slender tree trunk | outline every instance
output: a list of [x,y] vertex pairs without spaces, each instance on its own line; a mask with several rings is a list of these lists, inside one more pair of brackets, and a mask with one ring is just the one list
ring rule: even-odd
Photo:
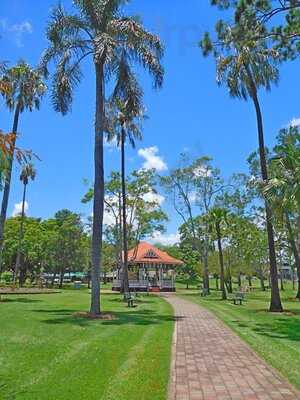
[[123,246],[122,241],[123,243],[122,218],[122,197],[121,188],[120,191],[118,195],[118,204],[119,212],[118,231],[118,278],[121,282],[120,290],[122,291],[122,285],[123,277],[122,279],[123,259]]
[[126,133],[124,127],[122,127],[121,132],[121,171],[122,193],[122,203],[123,235],[123,264],[122,285],[122,289],[123,293],[128,293],[129,291],[128,266],[128,252],[127,231],[127,227],[126,204],[126,183],[125,160],[125,141]]
[[[27,266],[24,260],[24,254],[21,253],[20,260],[20,265],[21,267],[19,271],[19,287],[21,287],[25,284],[27,275]],[[32,273],[33,275],[33,272]]]
[[[294,236],[294,235],[290,220],[288,213],[285,213],[287,227],[289,240],[293,253],[295,261],[297,271],[298,283],[298,287],[297,291],[296,298],[300,300],[300,257],[299,253]],[[293,277],[293,283],[294,281],[294,275]]]
[[21,248],[23,240],[24,232],[24,226],[25,208],[26,192],[27,184],[24,184],[23,194],[22,205],[21,218],[19,234],[18,245],[16,261],[13,283],[15,284],[17,279],[18,274],[21,266]]
[[90,312],[93,314],[100,314],[100,277],[101,263],[102,241],[103,222],[104,202],[104,171],[103,148],[103,138],[105,113],[104,106],[104,64],[95,63],[96,79],[96,100],[95,123],[95,134],[94,157],[94,188],[93,211],[92,247],[92,257],[91,280],[92,284],[91,293],[91,299]]
[[283,275],[282,268],[280,271],[280,290],[283,291],[284,291],[284,286]]
[[250,287],[252,287],[252,278],[249,274],[248,279],[249,288]]
[[216,226],[217,238],[219,255],[220,271],[220,283],[222,295],[222,300],[226,300],[227,298],[225,286],[225,281],[224,266],[224,262],[222,246],[221,237],[221,233],[219,224],[217,222]]
[[209,239],[207,235],[205,235],[204,252],[204,262],[203,281],[203,287],[206,291],[208,295],[210,293],[209,274],[208,255],[209,249],[208,251],[209,243]]
[[232,280],[232,279],[231,275],[230,275],[227,280],[227,283],[228,293],[233,293]]
[[242,273],[238,272],[238,285],[239,289],[240,289],[242,285],[241,278],[241,274]]
[[60,272],[60,279],[59,288],[62,288],[63,287],[64,273],[65,272],[63,267]]
[[58,272],[54,271],[51,282],[50,286],[51,285],[52,288],[54,285],[55,281],[57,273]]
[[216,291],[219,291],[219,279],[217,274],[215,278],[216,282],[215,280],[216,284]]
[[260,279],[261,289],[262,291],[266,291],[266,289],[264,281],[264,278],[261,274]]
[[14,159],[14,153],[15,149],[16,137],[18,126],[20,111],[20,106],[21,105],[17,104],[14,115],[13,126],[12,132],[15,136],[13,143],[12,153],[9,160],[9,164],[4,187],[1,207],[0,220],[0,266],[2,263],[2,255],[4,235],[4,230],[7,213],[8,203],[10,191],[11,180],[13,163]]
[[[265,201],[266,219],[267,233],[268,237],[269,251],[270,271],[271,287],[271,299],[270,304],[269,311],[274,312],[281,312],[283,311],[279,289],[278,282],[278,273],[276,261],[276,254],[275,249],[274,234],[272,222],[272,213],[267,201]],[[263,123],[261,111],[255,84],[251,74],[248,70],[249,77],[251,81],[252,85],[252,97],[254,104],[256,112],[258,132],[259,148],[260,159],[262,179],[266,184],[268,181],[268,175],[264,140]]]

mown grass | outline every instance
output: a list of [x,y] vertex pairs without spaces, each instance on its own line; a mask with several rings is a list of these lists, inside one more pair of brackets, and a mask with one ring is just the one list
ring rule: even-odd
[[109,321],[91,320],[75,317],[72,313],[87,310],[89,303],[89,295],[87,290],[74,291],[68,290],[59,294],[43,295],[7,296],[0,306],[0,400],[7,400],[81,400],[85,399],[92,400],[146,400],[150,399],[165,400],[169,376],[171,344],[173,325],[172,309],[165,301],[155,296],[140,296],[137,308],[128,308],[121,300],[120,295],[106,294],[101,297],[103,310],[113,312],[117,319]]
[[220,300],[220,293],[213,291],[211,295],[204,298],[200,297],[198,293],[195,289],[188,291],[184,289],[179,289],[180,295],[187,299],[203,306],[210,310],[230,327],[256,351],[260,355],[268,362],[279,371],[292,383],[300,389],[300,302],[294,299],[296,293],[287,285],[287,289],[281,293],[285,312],[282,314],[270,313],[267,311],[269,303],[270,291],[262,292],[257,290],[246,295],[246,302],[241,306],[235,306],[229,301],[224,301]]

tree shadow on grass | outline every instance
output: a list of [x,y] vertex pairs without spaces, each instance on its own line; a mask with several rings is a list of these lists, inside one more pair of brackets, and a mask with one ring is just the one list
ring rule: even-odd
[[74,312],[77,310],[71,309],[55,309],[51,310],[47,309],[34,309],[31,311],[35,312],[42,313],[48,314],[46,313],[53,314],[59,314],[57,315],[64,314],[69,315],[69,314]]
[[3,303],[17,302],[18,303],[31,303],[42,302],[42,300],[38,299],[34,299],[22,297],[17,297],[15,298],[3,298],[0,302],[0,304]]
[[292,319],[293,317],[289,318],[279,319],[274,323],[270,324],[266,323],[256,323],[252,329],[255,332],[260,335],[265,336],[272,338],[289,340],[299,342],[300,340],[300,319]]
[[[95,325],[95,324],[117,326],[131,324],[139,326],[155,325],[160,324],[167,322],[175,321],[175,317],[171,315],[162,315],[150,310],[115,311],[111,313],[115,316],[115,319],[110,320],[92,320],[78,316],[75,316],[69,313],[69,311],[65,310],[66,316],[60,316],[57,318],[52,318],[46,319],[40,322],[51,325],[71,324],[83,327],[87,327]],[[64,310],[60,310],[61,313],[64,313]]]

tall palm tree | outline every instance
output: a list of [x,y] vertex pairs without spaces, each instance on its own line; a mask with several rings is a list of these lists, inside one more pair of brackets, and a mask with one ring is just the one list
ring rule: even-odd
[[148,70],[154,77],[156,87],[161,87],[163,79],[163,71],[160,62],[163,52],[162,46],[158,37],[146,31],[140,22],[135,18],[123,15],[121,6],[126,2],[122,0],[74,0],[73,4],[77,12],[72,14],[65,11],[62,6],[58,6],[53,10],[47,30],[49,45],[42,58],[41,66],[48,75],[48,65],[50,61],[55,61],[56,69],[53,79],[52,99],[55,110],[65,114],[69,111],[73,100],[73,91],[82,79],[81,64],[89,55],[93,62],[96,81],[95,139],[94,146],[94,190],[93,213],[92,250],[92,290],[90,312],[96,314],[100,314],[100,272],[102,239],[104,200],[103,134],[105,130],[105,81],[112,76],[118,67],[121,53],[125,50],[132,60]]
[[[256,40],[249,40],[249,32],[257,31],[259,36],[259,32],[263,31],[263,26],[258,22],[254,20],[241,17],[239,22],[232,26],[220,21],[217,25],[217,41],[213,44],[207,32],[201,42],[201,46],[205,56],[213,52],[216,59],[217,67],[217,80],[219,84],[225,83],[229,91],[231,97],[247,100],[249,96],[254,105],[256,114],[260,161],[262,179],[266,184],[268,181],[268,173],[265,149],[263,121],[261,109],[257,91],[262,87],[269,91],[272,83],[277,83],[279,75],[277,67],[277,54],[273,49],[269,49],[266,42],[260,39]],[[274,238],[274,232],[272,222],[272,211],[267,201],[265,201],[266,219],[266,225],[268,237],[269,256],[270,266],[271,292],[270,311],[277,312],[283,312],[278,283],[278,274]]]
[[135,140],[142,140],[141,124],[145,117],[143,111],[142,98],[143,100],[143,92],[139,84],[126,59],[124,53],[121,58],[118,70],[118,78],[109,107],[110,111],[108,115],[108,122],[111,126],[108,133],[108,141],[116,139],[121,149],[121,181],[122,203],[122,219],[123,253],[123,265],[122,290],[124,293],[129,292],[128,265],[128,245],[127,222],[126,187],[125,154],[125,144],[128,140],[132,147],[135,148]]
[[[291,127],[287,130],[282,130],[283,139],[279,145],[275,147],[275,156],[271,161],[272,173],[272,177],[264,188],[264,192],[266,196],[272,204],[280,219],[284,220],[287,228],[288,238],[294,257],[297,270],[298,280],[298,288],[296,298],[300,300],[300,249],[296,242],[296,238],[295,230],[297,233],[300,216],[300,135],[297,128]],[[292,226],[296,224],[296,229]],[[294,219],[294,224],[291,223]]]
[[[22,201],[21,218],[19,234],[17,254],[14,275],[14,283],[15,285],[20,268],[21,264],[21,260],[22,250],[21,252],[23,238],[24,234],[24,221],[25,213],[26,195],[26,191],[29,180],[34,180],[36,176],[36,171],[32,163],[27,163],[29,164],[24,165],[21,172],[20,177],[21,182],[22,180],[23,186],[23,196]],[[21,285],[22,281],[20,278],[20,283]]]
[[8,91],[4,91],[2,94],[10,111],[14,112],[12,132],[11,153],[9,160],[5,178],[5,182],[1,207],[0,222],[0,252],[2,252],[4,228],[7,212],[8,203],[10,191],[12,167],[16,148],[16,143],[18,128],[20,114],[26,110],[32,111],[35,109],[39,109],[41,99],[45,92],[46,88],[41,75],[39,71],[31,68],[26,62],[21,60],[17,65],[11,68],[5,68],[0,79],[3,83],[8,85],[9,89]]
[[209,222],[215,231],[217,241],[219,257],[220,273],[220,286],[222,294],[222,300],[226,300],[227,298],[226,290],[225,285],[225,278],[224,259],[222,243],[222,224],[226,223],[228,214],[227,210],[217,207],[212,208],[207,216]]

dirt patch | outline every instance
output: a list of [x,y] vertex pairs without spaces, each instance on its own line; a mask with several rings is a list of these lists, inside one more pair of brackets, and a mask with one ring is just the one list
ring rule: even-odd
[[115,315],[111,313],[107,312],[103,312],[100,314],[95,314],[88,312],[77,312],[73,314],[73,316],[81,318],[91,319],[94,320],[96,319],[101,320],[115,320],[117,319]]

